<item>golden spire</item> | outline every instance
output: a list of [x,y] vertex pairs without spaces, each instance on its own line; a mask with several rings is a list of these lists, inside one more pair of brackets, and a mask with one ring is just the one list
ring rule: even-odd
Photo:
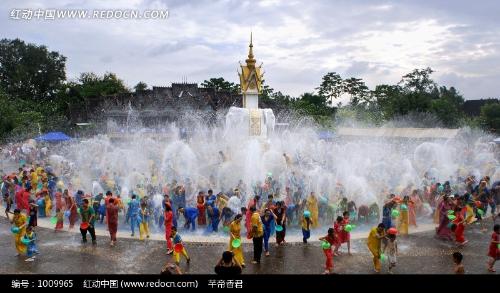
[[248,67],[254,67],[256,62],[255,58],[254,60],[253,49],[252,32],[251,33],[250,42],[249,46],[249,50],[248,59],[245,60],[247,64]]

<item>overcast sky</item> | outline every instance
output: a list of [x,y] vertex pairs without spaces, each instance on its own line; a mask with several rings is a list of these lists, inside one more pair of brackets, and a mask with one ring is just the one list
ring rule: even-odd
[[[327,72],[336,71],[343,77],[360,77],[371,87],[383,83],[397,83],[403,75],[416,68],[432,67],[436,72],[432,75],[439,84],[456,87],[467,99],[500,97],[500,1],[475,1],[465,0],[431,1],[416,0],[408,1],[284,1],[221,1],[99,0],[36,0],[30,1],[2,0],[0,11],[0,38],[19,38],[32,43],[43,44],[67,57],[68,78],[75,78],[82,72],[92,71],[97,73],[114,72],[131,87],[139,81],[144,81],[149,85],[169,85],[186,77],[189,82],[200,82],[208,78],[221,76],[236,83],[238,63],[246,58],[250,32],[253,31],[255,56],[259,63],[263,61],[266,81],[273,88],[292,95],[313,91]],[[93,19],[73,20],[12,20],[10,15],[13,8],[102,9],[169,9],[169,18],[162,20],[97,20]]]

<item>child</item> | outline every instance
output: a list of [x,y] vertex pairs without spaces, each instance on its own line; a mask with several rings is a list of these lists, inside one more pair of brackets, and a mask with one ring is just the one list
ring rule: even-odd
[[302,222],[303,244],[307,244],[307,239],[311,238],[310,237],[310,228],[312,223],[310,217],[311,215],[309,211],[304,211]]
[[9,214],[13,203],[13,201],[8,192],[4,194],[3,199],[6,207],[5,210],[6,217],[8,218],[8,212]]
[[64,214],[59,207],[56,210],[56,214],[57,222],[55,227],[55,231],[58,231],[63,229],[64,215]]
[[29,205],[29,211],[28,213],[29,217],[29,221],[28,225],[34,227],[38,226],[37,225],[38,206],[38,205],[33,202],[32,201]]
[[144,240],[144,236],[145,234],[148,239],[150,237],[149,230],[149,224],[148,226],[149,218],[149,211],[147,208],[147,204],[144,202],[141,203],[140,216],[140,225],[139,229],[140,235],[140,240]]
[[500,243],[500,224],[495,224],[493,229],[494,231],[491,237],[491,238],[488,255],[491,259],[488,262],[488,271],[493,272],[497,272],[494,268],[495,261],[500,259],[500,251],[498,247]]
[[342,229],[343,216],[338,216],[335,223],[334,224],[334,229],[336,241],[334,249],[334,256],[338,256],[339,254],[339,249],[341,245]]
[[463,263],[462,265],[463,255],[459,252],[454,252],[452,256],[455,264],[455,266],[454,270],[455,274],[463,274],[465,273]]
[[384,249],[384,253],[387,255],[389,264],[389,273],[392,274],[392,268],[396,266],[397,258],[396,259],[397,253],[397,247],[396,234],[392,233],[387,235],[389,240],[385,246]]
[[348,251],[348,255],[352,255],[350,249],[350,232],[345,231],[345,226],[349,224],[350,221],[349,220],[350,215],[348,211],[344,211],[343,214],[343,221],[341,222],[341,226],[342,230],[341,231],[341,235],[340,239],[341,243],[347,243]]
[[331,247],[327,248],[323,248],[323,251],[326,257],[325,271],[324,274],[331,274],[332,271],[334,266],[333,261],[332,246],[335,246],[337,241],[336,240],[335,233],[333,228],[329,228],[328,230],[328,234],[325,236],[318,239],[321,241],[325,241],[329,243]]
[[182,246],[182,250],[181,252],[177,252],[174,248],[173,255],[175,260],[176,265],[179,265],[180,261],[180,253],[185,257],[188,264],[190,263],[190,257],[189,257],[185,248],[182,241],[181,236],[177,233],[177,229],[174,225],[171,230],[171,238],[173,239],[173,243],[174,247],[178,244],[181,244]]
[[462,209],[460,207],[456,207],[455,209],[455,213],[456,217],[453,221],[451,227],[451,231],[455,233],[455,238],[458,245],[461,246],[465,245],[468,241],[465,239],[464,234],[465,224],[465,220],[462,213]]
[[33,230],[33,226],[28,226],[26,229],[26,233],[23,237],[28,240],[26,254],[28,258],[24,261],[28,262],[31,262],[35,260],[35,256],[38,252],[36,245],[36,235]]

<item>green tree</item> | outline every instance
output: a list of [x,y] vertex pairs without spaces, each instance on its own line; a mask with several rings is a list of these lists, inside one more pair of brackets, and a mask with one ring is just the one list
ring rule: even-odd
[[99,97],[119,94],[128,93],[130,92],[128,88],[124,84],[123,80],[119,79],[114,73],[105,73],[102,77],[91,72],[87,73],[82,73],[78,79],[79,85],[78,83],[79,91],[80,95],[85,98],[90,97]]
[[429,67],[428,67],[424,69],[415,69],[411,72],[403,76],[401,81],[398,83],[405,91],[409,92],[426,93],[430,93],[437,89],[436,83],[429,77],[434,71]]
[[351,77],[351,78],[343,80],[343,89],[345,93],[350,95],[350,104],[356,106],[361,103],[365,104],[369,102],[370,93],[368,88],[362,80],[362,79]]
[[216,92],[223,91],[227,91],[235,94],[239,93],[239,85],[235,84],[235,83],[224,80],[224,78],[220,77],[218,78],[211,78],[201,83],[201,86],[205,88],[213,88]]
[[137,83],[135,87],[134,85],[134,89],[135,93],[140,93],[146,91],[148,87],[146,83],[141,81],[142,82]]
[[22,99],[30,101],[49,101],[56,97],[57,91],[66,79],[65,70],[65,65],[66,57],[62,56],[58,52],[50,51],[44,46],[39,46],[32,44],[27,44],[23,41],[18,39],[13,40],[3,39],[0,42],[0,85],[9,96],[10,99]]
[[319,95],[326,98],[328,102],[328,104],[332,105],[334,99],[340,98],[344,91],[344,84],[342,79],[338,73],[334,72],[330,72],[323,76],[322,81],[320,85],[317,89]]
[[64,113],[68,118],[72,116],[71,110],[80,108],[82,109],[86,109],[91,99],[100,98],[104,98],[110,96],[128,93],[130,92],[122,80],[117,77],[115,73],[105,73],[103,77],[91,72],[86,73],[81,73],[78,79],[67,83],[65,90],[60,91],[58,100],[60,108],[64,110]]
[[481,109],[480,120],[482,125],[488,130],[495,133],[500,134],[500,102],[491,102],[481,107]]
[[464,114],[462,108],[464,101],[463,97],[458,93],[454,87],[449,88],[449,89],[442,85],[437,92],[438,97],[433,99],[431,103],[431,112],[435,114],[443,123],[446,127],[457,127],[464,117]]
[[15,120],[14,118],[15,114],[15,110],[8,96],[2,91],[0,91],[0,138],[3,138],[15,128]]

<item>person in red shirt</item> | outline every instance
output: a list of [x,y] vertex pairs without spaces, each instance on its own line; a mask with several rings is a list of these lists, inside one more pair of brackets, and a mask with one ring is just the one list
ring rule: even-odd
[[29,210],[29,200],[31,196],[31,185],[20,190],[16,193],[16,204],[18,209],[27,211]]
[[468,241],[465,239],[464,235],[465,225],[465,221],[464,216],[462,212],[462,208],[457,206],[454,211],[455,211],[455,216],[456,216],[455,220],[453,220],[451,227],[452,232],[456,233],[455,234],[455,239],[458,245],[461,246],[465,245]]
[[341,243],[347,243],[348,253],[348,255],[353,255],[351,254],[350,245],[350,232],[345,231],[345,226],[349,224],[349,213],[348,211],[344,211],[343,216],[343,220],[341,224],[342,229],[341,234],[341,239],[340,237]]
[[500,224],[496,224],[493,229],[494,231],[492,234],[490,243],[489,248],[488,257],[489,255],[490,259],[488,262],[488,271],[492,272],[496,272],[495,268],[494,270],[494,265],[496,261],[500,259],[500,251],[499,247],[500,243]]
[[333,230],[334,228],[335,237],[336,241],[334,245],[334,250],[333,252],[334,256],[338,256],[340,246],[341,246],[342,229],[343,231],[342,226],[343,218],[342,216],[338,216],[334,224]]
[[258,201],[260,200],[260,196],[256,195],[255,195],[253,199],[249,201],[245,217],[245,222],[247,233],[247,239],[251,239],[252,238],[251,234],[252,234],[251,220],[252,212],[250,211],[252,207],[255,207],[257,211],[258,209]]
[[332,271],[334,266],[333,261],[333,259],[332,246],[336,245],[337,241],[335,235],[334,229],[333,228],[329,228],[328,230],[328,234],[326,236],[319,238],[320,241],[324,241],[329,243],[330,244],[328,248],[324,247],[323,248],[324,253],[326,257],[325,271],[324,274],[330,274]]
[[108,229],[110,234],[111,241],[110,245],[113,246],[116,244],[116,235],[118,227],[118,215],[119,207],[116,203],[114,198],[110,197],[107,204],[106,205],[106,213]]
[[[107,191],[106,193],[105,202],[105,207],[107,207],[111,198],[112,198],[114,199],[113,195],[111,191]],[[105,213],[106,222],[107,224],[109,217],[109,216],[107,212],[107,208],[106,211],[106,215]]]
[[56,209],[63,210],[62,194],[62,190],[60,189],[59,188],[55,194],[56,208]]
[[164,217],[165,231],[165,235],[167,243],[167,254],[172,254],[173,252],[173,246],[171,238],[172,227],[173,221],[173,214],[172,209],[170,204],[166,204],[165,207]]
[[205,196],[202,190],[198,193],[197,200],[198,218],[197,217],[198,225],[198,226],[202,226],[206,225],[206,217],[205,200]]
[[22,194],[22,199],[23,209],[28,210],[29,208],[29,203],[31,196],[31,186],[30,186],[26,188],[25,189]]

